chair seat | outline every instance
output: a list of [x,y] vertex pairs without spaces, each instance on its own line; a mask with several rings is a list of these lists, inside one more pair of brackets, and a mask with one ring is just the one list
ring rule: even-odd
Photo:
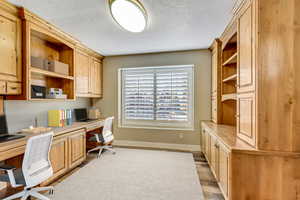
[[[104,143],[108,143],[111,142],[114,138],[112,134],[107,136],[104,138],[103,137],[100,133],[99,136],[100,142],[106,144]],[[96,136],[92,136],[94,137],[90,137],[89,140],[91,142],[97,142],[97,140]]]
[[[22,169],[17,169],[13,171],[15,177],[16,183],[16,184],[25,185],[26,185],[25,179],[23,174]],[[0,177],[0,181],[3,182],[8,182],[8,183],[10,182],[8,174],[1,174]]]

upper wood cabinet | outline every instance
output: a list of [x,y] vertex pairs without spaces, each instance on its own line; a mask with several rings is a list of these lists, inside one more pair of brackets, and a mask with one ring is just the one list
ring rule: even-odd
[[[22,67],[21,44],[21,20],[16,16],[17,9],[13,7],[5,2],[0,2],[0,61],[1,59],[0,68],[0,80],[4,81],[1,90],[1,94],[5,94],[16,95],[21,94],[21,85],[19,84],[22,80]],[[10,85],[13,83],[13,87]]]
[[98,59],[92,58],[90,68],[90,88],[89,92],[94,96],[99,96],[99,98],[102,94],[102,63]]
[[238,19],[238,66],[237,71],[238,69],[238,75],[237,92],[246,92],[255,90],[255,62],[254,57],[255,45],[254,34],[255,36],[254,27],[255,27],[253,23],[255,19],[253,4],[249,4],[251,5],[247,5]]
[[89,55],[85,53],[78,50],[76,52],[76,60],[75,64],[76,68],[76,96],[88,96],[89,92],[89,84],[90,76],[89,78],[90,70],[90,59]]
[[79,97],[85,97],[98,98],[102,97],[102,63],[101,58],[97,57],[93,55],[89,54],[89,51],[84,51],[77,49],[76,52],[75,67],[76,65],[76,96]]

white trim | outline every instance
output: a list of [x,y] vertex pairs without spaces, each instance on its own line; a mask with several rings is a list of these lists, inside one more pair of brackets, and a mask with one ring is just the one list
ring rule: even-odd
[[[194,110],[195,92],[195,83],[194,85],[195,77],[195,68],[193,64],[186,65],[173,65],[161,66],[139,67],[133,67],[119,68],[118,71],[118,128],[133,128],[154,129],[177,130],[188,130],[193,131],[195,126],[195,120],[194,122],[195,114]],[[130,70],[144,70],[165,69],[168,68],[177,68],[182,69],[187,68],[191,68],[191,79],[189,88],[191,96],[189,96],[189,109],[188,116],[189,122],[173,121],[166,121],[146,120],[145,119],[146,123],[138,122],[136,124],[124,123],[124,119],[122,106],[123,96],[122,92],[123,90],[123,76],[122,72]],[[174,124],[179,125],[174,127]],[[135,120],[129,120],[132,122]]]
[[114,142],[114,146],[121,147],[130,147],[135,148],[133,147],[140,148],[149,148],[165,150],[183,151],[192,152],[197,152],[201,151],[201,147],[200,145],[184,144],[165,143],[146,142],[140,141],[138,141],[120,140],[115,140]]

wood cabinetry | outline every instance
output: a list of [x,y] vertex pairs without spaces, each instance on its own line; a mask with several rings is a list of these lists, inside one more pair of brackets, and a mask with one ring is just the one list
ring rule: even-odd
[[63,138],[54,139],[54,141],[53,141],[50,153],[50,158],[53,170],[53,176],[46,182],[50,182],[55,179],[64,174],[68,171],[68,141],[67,137],[63,137]]
[[50,158],[53,170],[53,176],[43,183],[43,185],[46,185],[50,183],[56,179],[80,164],[86,159],[86,153],[85,151],[86,147],[85,131],[84,129],[76,131],[72,132],[71,132],[54,138],[50,152]]
[[221,42],[218,38],[213,43],[210,49],[212,53],[212,80],[211,96],[212,98],[212,107],[211,111],[212,115],[212,121],[216,123],[220,123],[221,119],[221,110],[220,112],[221,106],[221,96],[220,92],[221,88],[220,84],[221,82],[221,59],[220,61],[221,55]]
[[90,72],[90,86],[89,93],[93,95],[94,96],[101,96],[102,92],[102,63],[97,59],[93,58],[91,59]]
[[254,37],[255,33],[254,28],[255,15],[254,13],[253,4],[246,4],[242,10],[240,15],[238,19],[238,81],[237,88],[238,92],[247,92],[255,90],[255,61],[254,57],[255,49],[255,42]]
[[76,96],[87,96],[89,93],[89,84],[90,76],[89,78],[90,70],[90,59],[89,55],[81,51],[77,50],[76,51],[76,60],[75,64],[76,68]]
[[87,51],[82,47],[78,47],[76,51],[76,64],[75,62],[76,70],[76,96],[79,97],[87,97],[98,98],[102,97],[102,62],[101,57],[97,57],[92,54],[91,55],[89,51]]
[[17,9],[13,7],[7,3],[1,1],[0,4],[0,61],[1,59],[0,68],[0,80],[3,81],[1,85],[1,94],[14,95],[18,95],[22,92],[20,87],[13,87],[13,91],[10,84],[21,83],[22,79],[22,67],[21,44],[21,21],[17,15]]
[[[209,135],[212,144],[217,144],[217,148],[213,149],[211,145],[212,152],[216,151],[218,155],[218,159],[214,159],[211,155],[209,164],[216,178],[226,200],[263,200],[265,199],[280,200],[284,199],[289,200],[294,200],[298,198],[300,181],[298,169],[300,162],[300,153],[279,152],[271,151],[261,151],[254,148],[250,145],[234,135],[236,131],[234,127],[226,125],[219,125],[212,122],[202,122],[202,133]],[[207,152],[204,153],[208,160]]]
[[217,180],[219,179],[219,145],[216,137],[212,134],[209,135],[210,139],[210,164],[213,172]]
[[238,137],[239,137],[250,144],[255,147],[256,145],[256,112],[255,95],[252,93],[242,93],[238,95],[237,100],[237,133]]
[[218,153],[219,157],[218,163],[219,167],[219,185],[225,197],[229,197],[229,176],[230,152],[223,144],[219,143]]
[[86,151],[85,153],[86,147],[86,139],[85,132],[84,130],[80,130],[82,131],[78,131],[71,134],[73,135],[68,136],[69,157],[69,168],[72,168],[83,162],[86,158]]

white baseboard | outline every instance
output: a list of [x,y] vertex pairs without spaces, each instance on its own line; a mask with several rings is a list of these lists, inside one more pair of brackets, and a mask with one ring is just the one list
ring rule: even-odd
[[130,147],[135,148],[133,147],[140,148],[149,148],[153,149],[172,150],[179,151],[196,152],[201,150],[200,145],[181,144],[162,143],[146,142],[138,141],[120,140],[115,140],[114,143],[115,146],[124,147]]

